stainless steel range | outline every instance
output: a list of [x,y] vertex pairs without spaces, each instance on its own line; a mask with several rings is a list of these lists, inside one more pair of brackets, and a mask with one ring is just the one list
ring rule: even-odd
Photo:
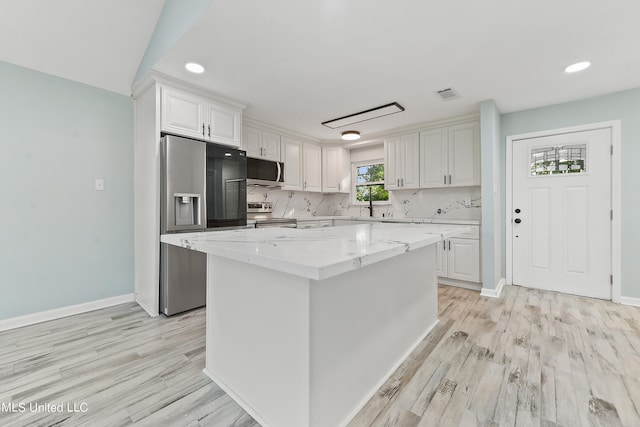
[[293,218],[273,218],[273,204],[270,202],[249,202],[247,205],[247,221],[255,221],[255,228],[277,227],[297,228],[297,220]]

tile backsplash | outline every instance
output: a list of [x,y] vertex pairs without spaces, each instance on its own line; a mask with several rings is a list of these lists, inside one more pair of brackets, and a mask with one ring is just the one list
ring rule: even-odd
[[[390,199],[388,204],[382,205],[373,205],[374,217],[417,218],[433,218],[481,220],[481,186],[430,189],[389,191]],[[247,190],[247,198],[248,202],[269,201],[274,204],[273,216],[278,217],[303,217],[335,215],[346,216],[369,216],[368,207],[351,204],[351,196],[347,194],[327,194],[297,191],[291,191],[249,186]]]

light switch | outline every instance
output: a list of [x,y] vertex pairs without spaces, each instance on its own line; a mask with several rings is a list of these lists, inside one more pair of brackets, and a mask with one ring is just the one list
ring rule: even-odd
[[104,179],[97,178],[96,180],[95,178],[95,190],[98,191],[104,191]]

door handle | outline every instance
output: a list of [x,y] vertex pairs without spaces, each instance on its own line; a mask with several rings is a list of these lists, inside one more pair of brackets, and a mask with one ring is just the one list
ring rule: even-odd
[[445,174],[444,177],[444,183],[443,181],[444,185],[446,185],[447,181],[447,178]]
[[205,125],[203,122],[202,127],[202,132],[204,138],[205,135]]
[[400,181],[401,180],[397,179],[397,187],[401,186],[400,185]]
[[405,186],[404,185],[403,179],[402,177],[400,181],[401,183],[401,187]]
[[517,218],[513,221],[517,224],[521,223],[521,219],[519,218]]
[[449,239],[448,244],[448,248],[450,252],[451,249],[451,242]]
[[452,177],[453,176],[449,175],[449,183],[451,186],[452,182]]
[[211,137],[211,125],[208,125],[208,136]]

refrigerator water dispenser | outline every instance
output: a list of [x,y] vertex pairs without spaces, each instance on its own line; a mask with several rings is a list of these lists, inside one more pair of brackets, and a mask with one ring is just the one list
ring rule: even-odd
[[201,196],[200,194],[196,194],[174,193],[175,225],[178,226],[196,226],[201,225],[200,210]]

